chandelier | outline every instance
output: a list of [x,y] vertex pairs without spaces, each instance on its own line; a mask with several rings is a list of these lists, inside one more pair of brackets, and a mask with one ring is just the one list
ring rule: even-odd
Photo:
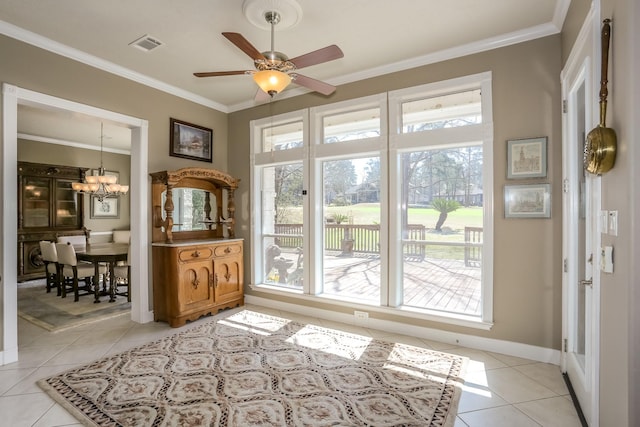
[[101,202],[107,197],[112,196],[123,195],[127,193],[129,189],[129,185],[121,185],[117,183],[117,176],[113,175],[106,175],[103,165],[103,141],[104,137],[103,128],[103,123],[101,123],[100,148],[100,166],[97,175],[91,175],[85,176],[85,182],[76,182],[72,183],[72,189],[77,192],[83,194],[89,194],[95,196]]

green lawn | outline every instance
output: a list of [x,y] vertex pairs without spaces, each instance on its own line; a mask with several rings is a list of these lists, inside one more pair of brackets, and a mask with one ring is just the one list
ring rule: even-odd
[[[369,203],[362,203],[348,206],[332,207],[326,207],[325,216],[330,216],[335,213],[352,216],[354,224],[375,224],[380,223],[380,208],[379,204]],[[455,234],[463,232],[465,226],[478,227],[482,227],[482,207],[463,207],[449,214],[442,228],[449,229]],[[421,224],[430,229],[434,229],[439,216],[439,212],[430,208],[409,208],[409,224]],[[287,211],[288,223],[302,223],[302,208],[289,208]]]

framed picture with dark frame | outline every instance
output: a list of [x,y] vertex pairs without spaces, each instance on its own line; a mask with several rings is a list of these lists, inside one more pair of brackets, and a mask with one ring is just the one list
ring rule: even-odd
[[513,185],[505,185],[504,190],[504,204],[505,218],[551,218],[551,185],[547,183],[541,184]]
[[547,137],[534,138],[513,140],[507,141],[507,179],[513,179],[538,178],[547,176]]
[[119,205],[120,199],[118,196],[114,197],[104,197],[102,201],[96,196],[91,195],[91,201],[90,218],[95,219],[115,219],[119,218]]
[[171,117],[170,122],[170,156],[202,161],[211,163],[213,159],[212,155],[213,149],[213,133],[211,129],[182,121]]

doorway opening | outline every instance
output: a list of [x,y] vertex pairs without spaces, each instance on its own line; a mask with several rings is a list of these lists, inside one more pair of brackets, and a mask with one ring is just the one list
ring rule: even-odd
[[25,105],[30,107],[73,114],[80,114],[115,123],[131,130],[131,204],[130,208],[131,222],[131,232],[134,237],[131,242],[131,280],[134,285],[131,290],[132,303],[131,310],[131,320],[144,324],[154,319],[149,306],[149,255],[148,229],[146,225],[149,221],[148,202],[148,124],[146,120],[47,95],[4,83],[2,98],[2,138],[0,142],[3,169],[2,176],[0,215],[0,229],[3,239],[0,249],[0,292],[2,292],[2,345],[0,351],[0,365],[18,361],[17,312],[17,255],[15,249],[17,245],[17,171],[18,105]]

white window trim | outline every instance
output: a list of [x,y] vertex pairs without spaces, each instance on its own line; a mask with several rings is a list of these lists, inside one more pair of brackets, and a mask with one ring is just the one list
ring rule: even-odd
[[[263,261],[260,228],[262,221],[261,209],[252,208],[251,231],[254,243],[251,249],[253,264],[251,271],[252,289],[271,294],[311,301],[324,301],[342,307],[364,308],[368,311],[403,316],[442,323],[488,330],[493,326],[493,221],[494,210],[493,191],[493,135],[491,71],[473,75],[390,92],[328,105],[301,110],[250,122],[251,144],[251,164],[250,179],[253,192],[252,207],[257,197],[261,197],[260,178],[255,176],[256,167],[301,161],[306,171],[304,185],[308,193],[303,202],[304,212],[310,212],[309,219],[304,221],[304,250],[310,261],[305,268],[304,287],[302,291],[286,291],[276,287],[257,283],[256,276]],[[318,294],[315,284],[322,276],[322,251],[314,240],[321,236],[323,207],[322,198],[315,197],[322,189],[320,164],[324,159],[347,158],[351,156],[380,155],[381,176],[399,177],[398,151],[425,147],[424,134],[401,134],[401,103],[413,99],[479,88],[482,92],[482,124],[429,132],[428,148],[454,147],[457,141],[465,145],[472,141],[481,142],[483,149],[483,229],[482,312],[480,318],[476,317],[401,306],[398,301],[391,301],[381,295],[381,307],[338,300],[333,297]],[[323,144],[321,116],[380,106],[380,136],[341,143]],[[401,224],[389,224],[389,209],[396,209],[400,202],[399,180],[387,179],[381,192],[381,224],[386,229],[381,231],[381,281],[389,288],[388,295],[402,297],[398,289],[399,279],[391,275],[389,268],[391,253],[401,253]],[[304,124],[303,147],[262,153],[259,129],[301,119]]]

